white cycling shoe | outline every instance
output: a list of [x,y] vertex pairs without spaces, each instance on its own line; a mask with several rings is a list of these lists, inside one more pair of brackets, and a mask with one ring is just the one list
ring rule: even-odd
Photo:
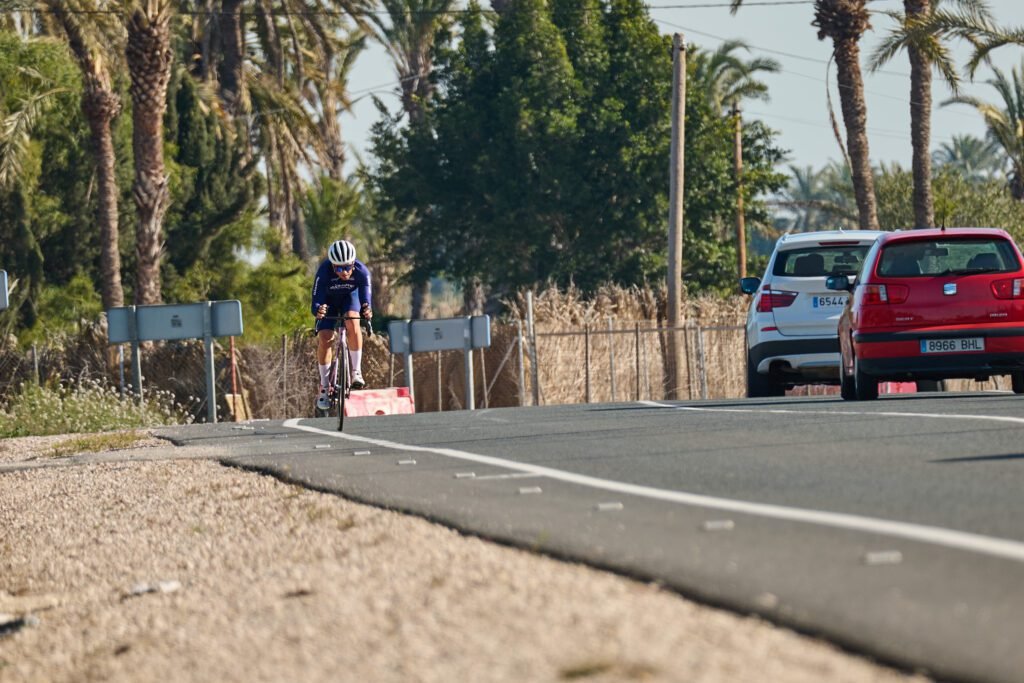
[[317,408],[324,411],[329,410],[331,406],[331,403],[327,387],[321,387],[319,395],[316,402]]
[[352,373],[352,378],[350,388],[354,390],[358,390],[363,389],[366,385],[361,373],[357,371]]

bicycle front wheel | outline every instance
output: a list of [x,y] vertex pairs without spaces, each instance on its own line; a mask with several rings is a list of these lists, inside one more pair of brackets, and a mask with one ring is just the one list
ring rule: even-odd
[[338,365],[338,376],[336,386],[337,403],[338,431],[343,431],[345,411],[345,403],[349,388],[349,370],[348,366],[349,362],[347,350],[342,348],[339,355],[341,356]]

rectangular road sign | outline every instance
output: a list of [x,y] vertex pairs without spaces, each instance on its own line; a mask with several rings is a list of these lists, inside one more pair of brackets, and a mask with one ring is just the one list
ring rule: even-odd
[[[235,300],[182,304],[152,305],[113,308],[108,311],[108,343],[120,343],[138,341],[171,340],[211,337],[238,336],[242,334],[243,328],[240,302]],[[210,308],[210,329],[206,328],[206,309]]]
[[5,270],[0,270],[0,310],[4,310],[8,308],[9,304],[7,274]]
[[462,317],[432,320],[428,319],[414,320],[409,323],[409,341],[410,351],[415,353],[432,351],[483,348],[490,345],[490,323],[489,316]]

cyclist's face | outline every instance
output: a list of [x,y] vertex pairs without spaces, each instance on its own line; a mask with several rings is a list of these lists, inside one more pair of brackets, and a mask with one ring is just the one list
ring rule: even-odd
[[351,278],[354,271],[354,264],[349,264],[347,265],[335,265],[334,270],[335,274],[341,279],[346,280]]

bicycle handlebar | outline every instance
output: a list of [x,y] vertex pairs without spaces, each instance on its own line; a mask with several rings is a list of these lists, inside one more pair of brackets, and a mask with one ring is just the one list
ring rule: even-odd
[[359,320],[368,337],[373,337],[374,333],[370,321],[360,316],[355,317],[345,316],[325,316],[320,320],[331,320],[335,321],[344,320]]

